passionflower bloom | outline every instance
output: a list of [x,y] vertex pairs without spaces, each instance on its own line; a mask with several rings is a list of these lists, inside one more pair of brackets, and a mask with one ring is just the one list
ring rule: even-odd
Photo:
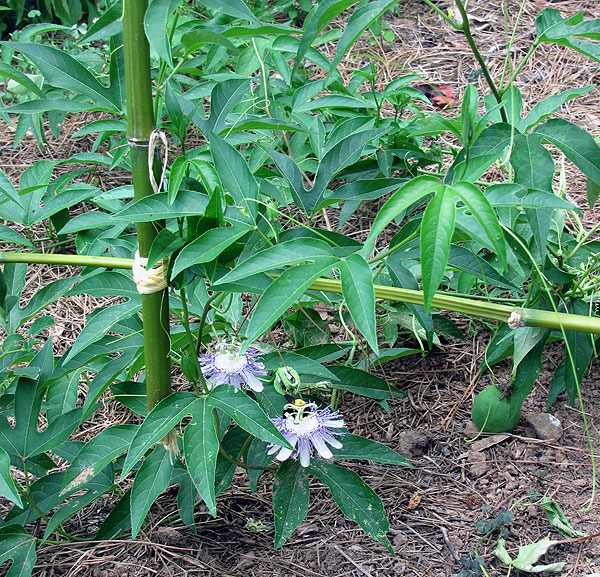
[[269,445],[268,454],[274,454],[279,461],[284,461],[291,457],[295,459],[300,458],[300,462],[303,467],[307,467],[314,452],[324,459],[330,459],[333,455],[328,444],[335,448],[342,448],[342,443],[334,436],[343,436],[343,432],[329,429],[340,429],[344,427],[344,422],[337,411],[332,411],[328,408],[319,409],[315,403],[308,403],[298,398],[294,403],[286,404],[284,408],[284,416],[271,419],[280,432],[294,449],[289,449],[273,444]]
[[201,355],[199,359],[203,374],[205,376],[208,389],[211,390],[215,387],[224,384],[229,384],[241,388],[249,388],[256,392],[261,392],[264,387],[258,377],[266,375],[263,363],[259,362],[261,354],[256,348],[248,348],[244,353],[240,355],[240,345],[234,342],[230,343],[223,342],[217,344],[214,353]]

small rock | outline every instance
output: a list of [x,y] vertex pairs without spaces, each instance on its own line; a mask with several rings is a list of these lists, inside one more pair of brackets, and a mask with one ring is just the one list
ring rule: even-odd
[[482,477],[484,475],[488,472],[490,468],[490,464],[487,462],[488,460],[486,455],[480,452],[471,450],[467,456],[467,463],[472,464],[469,468],[469,475],[474,478]]
[[412,430],[404,432],[399,435],[397,450],[400,454],[410,458],[421,457],[427,450],[431,441],[431,437],[428,433],[423,431]]
[[541,412],[528,415],[525,417],[527,422],[533,429],[535,436],[539,439],[551,441],[556,441],[562,436],[563,432],[562,426],[559,420],[554,416],[548,413],[543,413]]

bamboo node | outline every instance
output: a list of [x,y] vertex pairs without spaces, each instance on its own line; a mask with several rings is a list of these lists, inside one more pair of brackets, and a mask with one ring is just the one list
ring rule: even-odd
[[138,293],[144,295],[156,293],[164,289],[168,286],[167,276],[168,262],[168,258],[165,258],[158,262],[155,266],[148,270],[146,268],[149,259],[140,256],[137,250],[132,268],[133,279],[136,285]]
[[129,146],[132,147],[148,147],[149,143],[150,142],[146,139],[137,138],[133,137],[129,137],[127,141]]

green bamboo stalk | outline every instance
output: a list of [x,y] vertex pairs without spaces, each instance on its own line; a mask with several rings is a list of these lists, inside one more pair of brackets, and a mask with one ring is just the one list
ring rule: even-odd
[[[148,0],[123,0],[123,31],[127,111],[127,135],[130,145],[130,153],[135,201],[139,200],[153,193],[150,178],[148,159],[148,149],[150,136],[155,127],[153,107],[149,45],[145,35],[143,23]],[[147,402],[148,410],[152,409],[159,401],[171,393],[168,291],[164,290],[148,295],[142,295],[142,305]],[[153,241],[163,223],[151,222],[149,223],[137,223],[137,232],[140,257],[147,257]]]
[[[508,323],[509,318],[515,313],[521,316],[521,320],[524,325],[557,329],[572,330],[596,334],[600,334],[600,318],[586,316],[510,306],[437,292],[431,302],[434,308]],[[130,269],[134,263],[133,259],[121,259],[110,257],[92,257],[67,255],[8,252],[0,252],[0,263],[9,262],[25,262],[30,263],[75,265]],[[374,285],[376,299],[420,305],[424,305],[424,297],[422,291],[379,285]],[[317,280],[307,289],[342,294],[341,281],[322,278]]]

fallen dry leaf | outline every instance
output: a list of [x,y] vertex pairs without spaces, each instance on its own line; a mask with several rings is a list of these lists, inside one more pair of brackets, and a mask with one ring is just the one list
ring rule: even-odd
[[422,84],[413,87],[423,93],[435,106],[442,108],[449,106],[454,106],[455,102],[454,93],[452,87],[450,85]]
[[407,510],[415,510],[419,505],[422,499],[422,494],[418,492],[414,492],[416,493],[413,493],[409,501],[409,503],[407,507]]

